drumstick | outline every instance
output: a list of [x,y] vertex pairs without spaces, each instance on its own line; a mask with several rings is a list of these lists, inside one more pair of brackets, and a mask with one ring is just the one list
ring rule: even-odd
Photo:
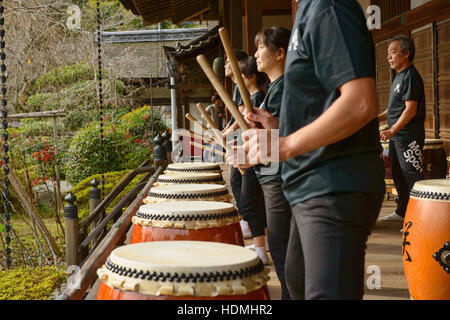
[[199,103],[196,105],[198,109],[207,122],[208,124],[212,129],[212,131],[215,135],[219,143],[225,149],[226,149],[226,145],[225,141],[223,137],[218,131],[218,129],[217,127],[212,120],[209,115],[206,111],[201,103]]
[[232,48],[230,39],[227,30],[222,26],[218,31],[224,48],[227,56],[231,64],[232,72],[233,70],[233,75],[236,81],[247,112],[254,113],[253,107],[248,90],[245,85],[236,57]]
[[240,128],[244,131],[248,130],[250,127],[243,117],[236,105],[231,98],[228,93],[225,89],[215,73],[209,64],[205,56],[203,55],[197,55],[197,61],[206,75],[226,106],[236,120]]
[[186,132],[179,130],[181,131],[177,132],[178,135],[186,137],[193,138],[205,141],[205,142],[210,143],[211,141],[210,139],[204,136],[201,136],[190,131],[188,133],[184,133]]
[[216,154],[220,155],[224,157],[225,155],[225,153],[218,150],[213,149],[215,148],[208,147],[204,145],[200,144],[196,142],[191,141],[190,143],[191,145],[199,148],[206,149],[206,150]]
[[186,116],[186,118],[194,124],[197,122],[201,123],[202,129],[209,137],[211,139],[215,140],[213,135],[211,134],[210,130],[203,125],[201,121],[198,120],[194,117],[188,113],[184,116]]

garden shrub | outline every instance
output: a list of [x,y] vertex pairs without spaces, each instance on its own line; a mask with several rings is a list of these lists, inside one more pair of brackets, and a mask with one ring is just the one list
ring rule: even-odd
[[48,300],[51,295],[55,290],[60,288],[61,284],[65,281],[67,276],[64,270],[59,270],[54,267],[50,267],[46,266],[41,268],[30,268],[22,267],[5,271],[0,271],[0,300]]
[[[80,222],[87,216],[89,215],[89,193],[92,188],[90,183],[95,177],[99,182],[98,188],[101,189],[101,174],[95,174],[81,181],[75,186],[73,187],[71,192],[75,195],[77,199],[75,203],[78,208],[78,215]],[[133,170],[124,170],[122,171],[118,171],[105,173],[105,195],[109,194],[123,179],[123,178]],[[143,173],[137,175],[112,202],[108,207],[105,214],[108,214],[114,207],[127,193],[133,189],[136,185],[147,173]]]
[[90,80],[94,79],[94,70],[92,66],[85,63],[81,62],[76,64],[64,66],[54,69],[36,79],[34,87],[35,92],[45,90],[66,86],[70,84],[84,80]]
[[[71,140],[66,156],[67,158],[64,164],[67,180],[73,185],[86,178],[94,174],[101,172],[102,166],[100,142],[100,126],[97,120],[87,126],[79,130],[75,136]],[[124,133],[116,129],[115,125],[107,121],[104,126],[103,144],[104,148],[104,172],[117,171],[125,169],[125,156],[130,148],[129,144],[124,137]]]
[[[138,168],[137,167],[144,161],[152,158],[151,111],[150,106],[146,106],[128,113],[112,123],[108,115],[104,124],[104,172]],[[72,139],[65,155],[64,168],[67,180],[73,185],[90,176],[102,172],[100,145],[100,133],[99,122],[96,121],[78,131]],[[154,130],[155,134],[166,129],[165,125],[161,120],[160,114],[155,110],[153,116]]]

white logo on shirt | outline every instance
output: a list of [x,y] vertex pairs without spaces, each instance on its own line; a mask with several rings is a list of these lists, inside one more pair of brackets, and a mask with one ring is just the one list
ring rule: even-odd
[[422,165],[422,153],[420,149],[420,147],[415,140],[408,145],[409,149],[406,150],[403,154],[407,163],[411,163],[414,168],[419,172],[422,173],[423,170]]
[[399,93],[400,93],[400,84],[397,84],[397,85],[394,90],[394,92]]
[[291,41],[289,45],[288,51],[296,51],[298,48],[298,32],[299,34],[298,29],[296,29],[291,39]]

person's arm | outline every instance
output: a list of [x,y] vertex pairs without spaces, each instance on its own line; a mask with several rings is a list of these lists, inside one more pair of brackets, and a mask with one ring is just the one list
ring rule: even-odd
[[388,109],[385,110],[385,111],[378,115],[378,119],[381,123],[381,121],[386,121],[387,119],[387,113]]
[[401,129],[410,122],[412,118],[416,115],[418,102],[413,100],[406,100],[405,103],[405,109],[400,117],[396,123],[389,129],[380,132],[380,140],[383,141],[387,141]]
[[260,147],[258,136],[258,130],[252,129],[243,133],[244,142],[248,138],[244,145],[244,149],[248,151],[248,159],[247,163],[259,163],[267,161],[283,161],[342,140],[352,135],[376,118],[378,113],[378,99],[376,93],[375,82],[373,78],[359,78],[348,82],[344,84],[339,88],[341,95],[321,116],[311,123],[299,129],[288,136],[278,138],[279,144],[279,157],[270,154],[270,132],[268,132],[268,139],[267,154],[269,158],[260,159]]

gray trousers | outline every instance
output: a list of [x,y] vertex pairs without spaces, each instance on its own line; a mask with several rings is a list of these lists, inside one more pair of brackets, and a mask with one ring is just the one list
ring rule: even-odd
[[266,211],[268,234],[268,242],[271,255],[273,260],[276,273],[281,285],[282,293],[281,300],[290,300],[289,292],[286,285],[284,272],[287,248],[289,238],[291,215],[291,208],[282,190],[282,183],[280,178],[279,180],[267,182],[261,185],[264,193],[264,198]]
[[366,243],[379,214],[383,200],[383,194],[351,193],[334,193],[318,197],[299,203],[292,207],[292,215],[290,237],[287,251],[285,271],[286,282],[292,299],[362,299],[364,292],[364,267]]

